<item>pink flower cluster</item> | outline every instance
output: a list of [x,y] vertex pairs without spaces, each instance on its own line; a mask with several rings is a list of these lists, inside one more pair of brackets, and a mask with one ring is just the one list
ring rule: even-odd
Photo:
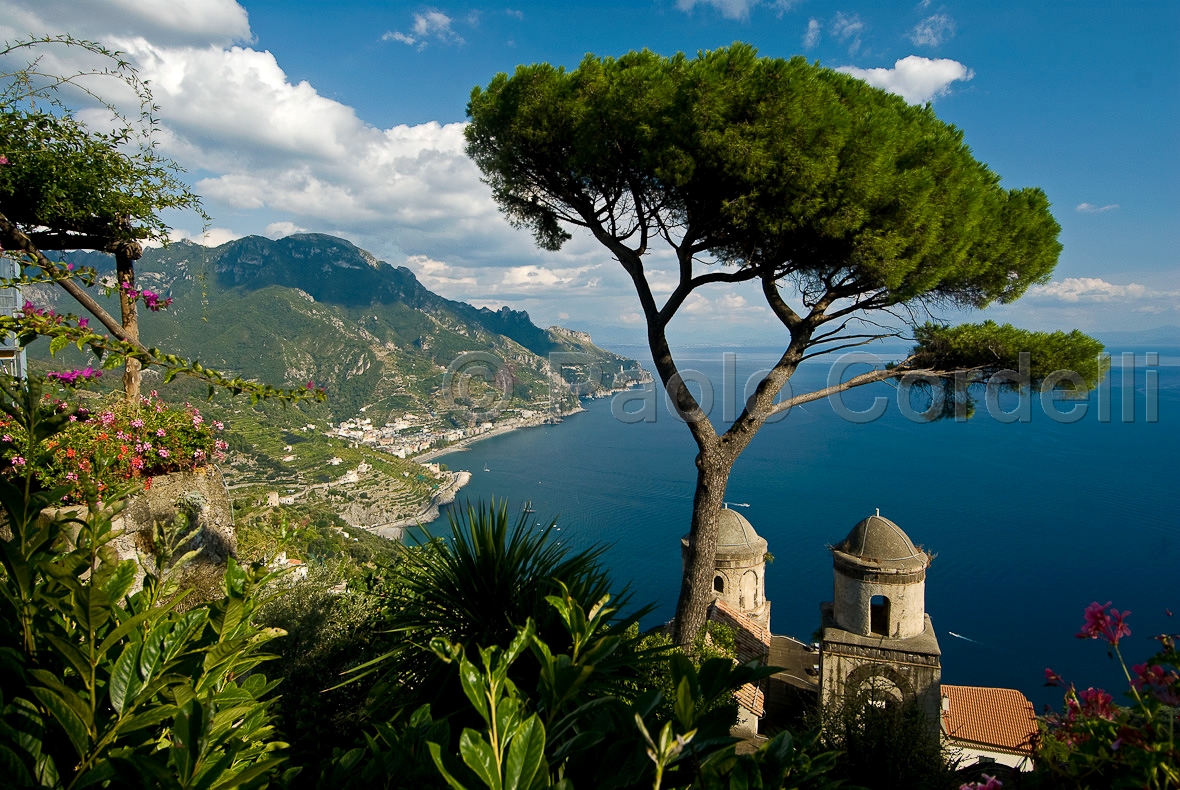
[[46,374],[46,378],[56,380],[69,387],[75,387],[97,379],[102,376],[101,370],[95,369],[89,366],[83,369],[58,372],[50,372]]
[[1162,666],[1143,663],[1132,666],[1132,671],[1135,675],[1131,682],[1138,691],[1151,693],[1164,704],[1173,707],[1180,707],[1180,674],[1173,670],[1165,670]]
[[171,296],[165,298],[154,292],[146,289],[138,290],[126,283],[122,283],[120,287],[123,292],[129,299],[133,300],[141,298],[148,309],[154,312],[157,312],[169,306],[173,300]]
[[1120,639],[1131,634],[1131,629],[1125,624],[1125,619],[1131,612],[1125,611],[1120,613],[1117,609],[1112,608],[1109,600],[1105,605],[1094,602],[1085,609],[1084,616],[1084,623],[1080,632],[1076,634],[1076,638],[1087,639],[1097,639],[1101,637],[1113,646],[1117,646]]
[[994,777],[984,774],[982,780],[978,782],[965,783],[960,786],[959,790],[1000,790],[1003,786],[1002,782]]

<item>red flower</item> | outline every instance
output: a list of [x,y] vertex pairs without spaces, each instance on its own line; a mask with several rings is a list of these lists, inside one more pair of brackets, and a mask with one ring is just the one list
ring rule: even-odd
[[1125,623],[1125,618],[1130,615],[1129,611],[1120,612],[1112,607],[1107,613],[1106,608],[1111,606],[1111,601],[1103,605],[1094,602],[1085,609],[1084,616],[1085,621],[1080,632],[1076,636],[1083,639],[1087,638],[1094,639],[1101,637],[1113,646],[1117,646],[1120,639],[1131,634],[1131,630]]
[[1078,693],[1081,704],[1081,709],[1084,714],[1091,717],[1095,716],[1112,721],[1115,716],[1112,696],[1101,689],[1091,687]]

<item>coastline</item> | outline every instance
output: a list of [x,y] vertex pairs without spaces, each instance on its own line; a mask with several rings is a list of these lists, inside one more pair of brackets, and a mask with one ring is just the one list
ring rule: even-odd
[[405,528],[423,525],[437,520],[440,515],[440,507],[454,502],[460,489],[470,481],[471,473],[467,471],[450,472],[451,478],[447,484],[434,493],[429,502],[422,507],[418,514],[378,526],[371,527],[367,530],[374,535],[396,541],[401,541]]
[[[432,462],[445,455],[466,450],[471,444],[520,429],[536,427],[546,424],[551,417],[547,415],[543,417],[535,417],[513,425],[499,427],[473,437],[465,438],[443,448],[428,451],[412,458],[415,462],[422,463]],[[586,410],[579,405],[578,409],[560,413],[558,416],[563,418]]]
[[[470,481],[472,475],[467,469],[447,473],[452,475],[451,482],[437,492],[417,515],[369,528],[370,533],[389,539],[400,541],[406,528],[428,524],[440,518],[440,506],[454,502],[460,489]],[[449,454],[465,451],[474,443],[522,429],[550,424],[553,414],[544,414],[510,425],[495,428],[485,433],[460,440],[446,447],[425,452],[410,459],[420,464],[429,463]],[[627,387],[612,388],[596,394],[593,398],[602,398],[631,389],[644,381],[630,383]],[[586,411],[579,398],[576,408],[556,414],[560,419]]]

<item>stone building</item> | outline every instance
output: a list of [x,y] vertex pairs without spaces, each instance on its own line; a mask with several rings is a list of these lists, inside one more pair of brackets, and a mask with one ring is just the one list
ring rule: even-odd
[[[767,541],[758,535],[749,521],[732,509],[724,508],[720,512],[713,586],[714,598],[722,601],[752,620],[763,629],[769,631],[770,613],[770,602],[765,599],[765,581]],[[683,560],[688,549],[688,535],[681,539]]]
[[834,601],[821,604],[820,679],[820,705],[826,707],[841,701],[866,701],[880,705],[916,699],[935,724],[940,714],[940,649],[929,617],[924,610],[924,581],[930,559],[895,523],[877,513],[859,522],[843,541],[831,548],[834,562]]

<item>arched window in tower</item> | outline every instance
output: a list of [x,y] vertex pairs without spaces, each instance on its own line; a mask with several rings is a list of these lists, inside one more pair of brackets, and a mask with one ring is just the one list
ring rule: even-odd
[[870,628],[872,635],[890,637],[890,604],[889,599],[881,595],[875,595],[870,602]]
[[720,575],[717,575],[714,580],[713,589],[714,587],[715,592],[721,593],[725,593],[725,588],[724,577]]

